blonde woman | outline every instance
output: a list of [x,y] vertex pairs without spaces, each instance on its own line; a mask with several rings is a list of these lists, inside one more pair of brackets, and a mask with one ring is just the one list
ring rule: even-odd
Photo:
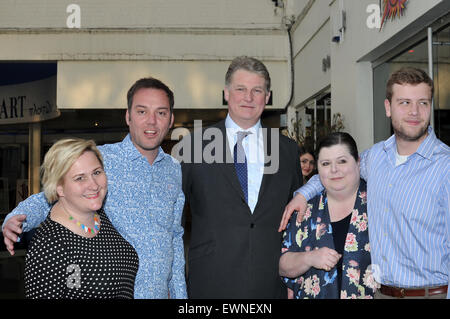
[[104,170],[102,157],[94,142],[80,139],[70,138],[57,141],[46,154],[42,168],[42,182],[45,196],[49,203],[53,203],[47,218],[36,231],[26,257],[25,274],[25,292],[27,298],[133,298],[134,282],[138,268],[138,257],[136,251],[114,228],[102,209],[103,201],[107,192],[107,180]]

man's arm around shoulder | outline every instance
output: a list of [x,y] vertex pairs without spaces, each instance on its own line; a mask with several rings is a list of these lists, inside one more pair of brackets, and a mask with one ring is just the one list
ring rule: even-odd
[[32,195],[22,202],[10,213],[6,217],[2,227],[5,245],[12,256],[14,253],[14,243],[19,240],[19,236],[22,232],[26,232],[38,226],[43,221],[44,221],[51,207],[45,199],[44,193],[41,193]]

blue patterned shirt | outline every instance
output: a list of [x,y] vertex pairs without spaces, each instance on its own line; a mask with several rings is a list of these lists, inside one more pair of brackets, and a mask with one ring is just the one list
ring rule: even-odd
[[[184,231],[181,225],[181,218],[185,199],[181,187],[181,168],[179,163],[160,148],[154,163],[150,165],[145,157],[141,155],[127,135],[122,142],[104,145],[98,147],[103,156],[105,168],[108,180],[108,193],[104,205],[104,209],[115,228],[137,251],[139,258],[139,267],[135,283],[134,297],[141,299],[166,299],[170,291],[170,298],[187,299],[184,268],[185,264],[184,256],[183,235]],[[43,193],[39,193],[30,197],[24,201],[8,215],[6,221],[11,215],[26,214],[27,218],[23,225],[24,232],[36,227],[45,219],[50,207],[47,203]]]
[[[374,275],[378,282],[385,285],[408,288],[447,285],[450,281],[450,212],[449,208],[450,184],[450,148],[437,139],[433,129],[429,126],[427,136],[415,153],[409,156],[405,163],[396,166],[396,142],[395,135],[383,142],[378,143],[360,155],[361,160],[360,165],[361,175],[367,182],[369,225],[369,233],[372,251],[371,255],[374,268]],[[299,190],[308,199],[313,197],[323,188],[317,175]],[[446,297],[450,299],[450,290]]]

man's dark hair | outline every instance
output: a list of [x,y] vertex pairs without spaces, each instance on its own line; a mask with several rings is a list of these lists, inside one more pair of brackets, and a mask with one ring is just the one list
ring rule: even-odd
[[147,89],[155,89],[162,90],[166,93],[169,100],[170,113],[173,113],[174,103],[174,95],[167,85],[166,85],[161,81],[151,77],[143,78],[136,81],[128,91],[127,96],[127,100],[128,110],[131,111],[133,100],[134,94],[139,90],[144,88]]

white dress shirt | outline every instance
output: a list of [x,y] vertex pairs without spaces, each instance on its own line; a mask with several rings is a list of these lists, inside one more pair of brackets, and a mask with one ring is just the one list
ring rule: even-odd
[[264,141],[260,120],[252,127],[245,130],[240,127],[233,121],[228,114],[225,123],[228,142],[232,156],[234,156],[234,147],[237,141],[237,132],[241,131],[252,132],[243,139],[243,147],[246,155],[247,163],[248,195],[248,204],[251,211],[253,213],[258,200],[259,191],[261,184],[264,171]]

